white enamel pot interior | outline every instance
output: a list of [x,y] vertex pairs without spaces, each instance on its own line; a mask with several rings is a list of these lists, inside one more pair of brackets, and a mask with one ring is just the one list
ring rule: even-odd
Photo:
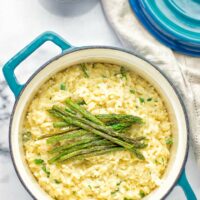
[[173,129],[174,143],[171,152],[171,156],[167,170],[163,177],[161,186],[154,191],[144,199],[158,200],[166,196],[175,184],[185,163],[187,152],[187,145],[188,141],[187,132],[188,128],[187,125],[187,121],[183,106],[177,93],[169,82],[162,73],[157,70],[154,66],[140,58],[130,53],[123,50],[105,47],[86,47],[84,48],[79,48],[72,50],[53,59],[38,70],[29,80],[25,86],[17,100],[14,108],[10,126],[10,146],[15,168],[21,181],[29,192],[35,199],[42,200],[52,199],[49,195],[43,191],[31,173],[25,161],[20,132],[21,133],[23,120],[26,112],[27,107],[40,86],[53,75],[62,70],[72,65],[83,62],[106,62],[125,66],[129,69],[137,73],[152,84],[153,84],[164,100],[170,114],[170,118],[172,122]]

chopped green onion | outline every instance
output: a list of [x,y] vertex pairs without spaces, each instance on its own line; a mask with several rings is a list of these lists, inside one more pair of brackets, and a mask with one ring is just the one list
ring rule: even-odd
[[22,138],[23,142],[26,142],[30,140],[32,136],[31,132],[29,131],[26,132],[22,134]]
[[88,78],[89,78],[88,71],[84,63],[82,65],[81,63],[81,68],[83,72],[85,77]]
[[145,102],[144,98],[140,97],[139,99],[141,103],[144,103]]
[[50,172],[46,167],[44,164],[42,167],[42,169],[47,176],[48,178],[50,176]]
[[145,197],[145,194],[143,190],[140,190],[139,194],[141,198]]
[[148,98],[147,100],[148,102],[152,101],[152,98]]
[[122,182],[123,181],[120,181],[115,185],[119,186]]
[[56,184],[60,184],[62,182],[60,180],[54,179],[54,181]]
[[173,143],[173,139],[174,138],[170,137],[166,139],[166,144],[168,145],[172,145]]
[[135,94],[135,90],[131,89],[130,88],[130,93]]
[[63,83],[61,83],[60,86],[60,90],[66,90],[66,85]]
[[111,195],[113,195],[117,193],[118,191],[119,193],[119,188],[117,189],[116,190],[111,192]]
[[121,65],[120,72],[122,76],[122,78],[128,79],[127,78],[127,73],[126,69],[122,66]]
[[155,163],[158,164],[159,164],[158,160],[156,159],[155,158]]
[[40,165],[44,163],[44,160],[40,159],[35,159],[34,162],[36,165]]

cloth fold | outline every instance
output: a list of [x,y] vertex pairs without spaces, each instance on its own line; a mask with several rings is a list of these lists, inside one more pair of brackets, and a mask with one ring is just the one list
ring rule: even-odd
[[195,58],[187,56],[174,53],[173,51],[162,44],[153,37],[140,23],[137,19],[130,7],[128,0],[101,0],[103,8],[109,22],[113,28],[116,34],[123,45],[130,50],[139,54],[157,66],[163,71],[174,84],[181,96],[186,106],[187,112],[189,117],[190,129],[190,137],[193,144],[198,165],[200,168],[200,136],[199,132],[200,128],[200,64],[200,58]]

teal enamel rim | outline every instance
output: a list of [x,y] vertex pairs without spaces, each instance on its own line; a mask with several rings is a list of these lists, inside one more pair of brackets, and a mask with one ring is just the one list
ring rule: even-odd
[[[182,106],[185,116],[186,123],[187,127],[187,144],[185,158],[183,163],[182,168],[179,172],[176,180],[172,186],[171,186],[170,190],[163,194],[163,199],[169,194],[176,184],[180,185],[183,189],[188,199],[189,200],[195,200],[197,199],[186,177],[184,168],[187,160],[189,144],[188,142],[189,138],[189,125],[188,118],[185,106],[179,93],[175,87],[170,79],[160,70],[153,64],[141,56],[129,51],[119,48],[112,47],[106,46],[89,46],[77,48],[78,47],[73,47],[58,35],[52,32],[45,32],[38,37],[26,47],[17,54],[11,60],[12,62],[8,61],[3,68],[4,75],[8,84],[11,84],[10,80],[14,81],[15,84],[12,87],[9,85],[15,95],[16,99],[15,104],[13,108],[10,120],[9,129],[9,144],[11,155],[12,160],[14,167],[19,179],[25,188],[31,196],[35,199],[36,198],[29,189],[28,189],[21,176],[19,170],[15,164],[14,155],[11,142],[11,129],[13,117],[19,100],[21,95],[28,85],[36,75],[50,63],[58,59],[66,54],[74,53],[72,52],[88,49],[110,49],[124,52],[135,56],[145,61],[154,67],[169,83],[172,87],[176,93]],[[61,55],[56,56],[48,61],[44,64],[29,78],[27,82],[23,85],[16,84],[17,83],[16,78],[14,74],[14,70],[17,66],[23,60],[36,50],[40,46],[46,41],[51,41],[61,47],[62,51]],[[14,63],[14,67],[10,67],[8,64],[13,64],[16,59],[18,63]],[[38,41],[36,40],[40,40],[39,45],[33,44]],[[32,51],[28,48],[26,48],[31,46]],[[8,76],[13,77],[10,79]],[[22,57],[21,52],[23,55]],[[19,59],[18,54],[20,57]],[[28,50],[28,52],[25,51]]]

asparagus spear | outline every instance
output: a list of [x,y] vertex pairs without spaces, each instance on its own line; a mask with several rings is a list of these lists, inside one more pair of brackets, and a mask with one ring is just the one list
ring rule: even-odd
[[47,142],[48,144],[55,143],[61,140],[68,139],[72,139],[83,136],[84,135],[88,133],[88,131],[82,130],[74,130],[76,131],[72,131],[68,133],[68,132],[65,134],[60,135],[56,135],[47,139]]
[[[133,123],[137,123],[141,124],[142,123],[142,119],[139,117],[131,115],[121,114],[99,114],[94,116],[103,122],[107,125],[109,126],[109,125],[115,130],[119,131],[131,126]],[[54,125],[54,127],[65,127],[69,125],[65,122],[56,122],[52,125]],[[67,111],[71,112],[69,111],[72,111],[68,109]],[[76,103],[79,105],[81,104]],[[74,114],[76,113],[71,113]]]
[[135,145],[138,142],[136,141],[135,140],[124,135],[123,136],[121,135],[117,132],[116,132],[110,128],[105,126],[106,125],[99,125],[88,120],[79,116],[73,114],[65,110],[64,110],[57,106],[53,106],[53,108],[52,109],[58,112],[67,117],[72,117],[72,119],[77,120],[87,125],[91,126],[91,127],[104,132],[111,136],[120,138],[120,139],[125,141],[129,143],[131,143]]
[[61,162],[71,158],[75,156],[78,156],[83,154],[83,155],[85,154],[94,152],[104,150],[110,150],[113,146],[112,147],[104,146],[95,146],[95,147],[88,149],[84,149],[78,150],[63,156],[59,158],[59,162]]
[[126,122],[137,123],[141,124],[143,122],[142,119],[142,118],[136,116],[123,114],[98,114],[100,115],[95,115],[97,118],[106,123],[111,123],[109,124],[114,123],[112,124],[119,122]]
[[[52,154],[53,153],[55,153],[60,152],[67,149],[74,147],[76,147],[80,145],[89,143],[91,144],[92,142],[96,142],[101,140],[103,139],[97,136],[98,137],[96,137],[89,135],[87,137],[83,137],[83,139],[73,143],[69,144],[65,144],[61,146],[53,148],[53,149],[48,152]],[[107,145],[108,144],[113,144],[110,141],[106,140]]]
[[78,105],[85,105],[86,103],[84,99],[81,99],[76,102]]
[[91,142],[92,141],[94,141],[94,138],[89,138],[85,139],[75,142],[71,144],[65,144],[61,146],[56,147],[50,150],[49,153],[51,154],[63,151],[64,150],[71,148],[75,146]]
[[69,125],[65,122],[62,121],[58,122],[54,122],[53,125],[54,128],[60,128],[67,127]]
[[95,123],[101,125],[103,125],[103,122],[95,117],[95,116],[90,113],[82,107],[75,103],[70,99],[67,99],[66,102],[67,105],[73,110],[79,113],[85,117],[85,118],[90,120]]
[[58,152],[58,154],[50,159],[50,160],[47,162],[52,163],[59,160],[63,157],[68,155],[69,154],[73,154],[71,153],[76,152],[86,149],[84,150],[88,150],[88,148],[94,149],[95,152],[95,148],[98,147],[104,146],[104,147],[109,145],[111,147],[115,147],[116,145],[104,139],[100,140],[94,141],[90,143],[87,143],[75,146],[71,148],[69,148],[64,151]]
[[125,130],[131,126],[133,124],[129,122],[122,122],[120,123],[116,123],[111,125],[110,128],[112,128],[114,131],[121,132]]
[[76,156],[70,159],[72,159],[81,160],[87,158],[101,155],[112,152],[117,151],[126,150],[122,147],[118,146],[117,147],[113,147],[108,149],[101,150],[93,152],[80,155]]
[[50,134],[46,134],[39,137],[38,140],[51,137],[61,135],[68,133],[72,131],[78,130],[81,128],[75,127],[69,127],[68,129],[62,132]]
[[61,113],[57,111],[53,110],[51,110],[50,113],[60,118],[70,124],[73,125],[77,126],[87,131],[96,134],[94,135],[98,135],[106,139],[111,141],[112,142],[124,147],[125,148],[129,150],[135,154],[138,158],[144,160],[144,156],[138,151],[137,152],[133,145],[124,141],[120,139],[109,135],[105,133],[95,129],[92,127],[77,120],[70,117],[67,117],[65,116]]
[[[109,123],[107,124],[111,126],[109,127],[116,131],[121,132],[128,128],[133,124],[129,122],[117,122],[115,123]],[[69,126],[66,122],[61,121],[59,122],[54,122],[53,124],[54,128],[61,128]]]

